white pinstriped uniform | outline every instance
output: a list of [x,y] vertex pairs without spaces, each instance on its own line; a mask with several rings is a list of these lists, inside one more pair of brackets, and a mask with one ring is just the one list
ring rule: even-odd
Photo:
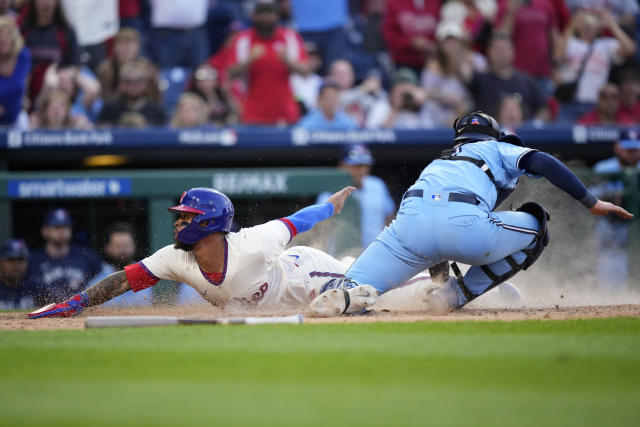
[[[285,247],[292,237],[290,230],[284,221],[275,220],[264,224],[244,229],[226,235],[226,252],[224,269],[222,274],[208,276],[200,268],[193,253],[177,249],[170,245],[163,248],[138,263],[151,278],[164,279],[185,283],[197,290],[202,297],[215,305],[223,305],[233,299],[256,303],[261,307],[292,306],[305,304],[313,298],[327,278],[338,277],[344,273],[348,266],[325,253],[313,248],[298,246],[285,251]],[[133,290],[137,289],[136,284],[131,283]]]

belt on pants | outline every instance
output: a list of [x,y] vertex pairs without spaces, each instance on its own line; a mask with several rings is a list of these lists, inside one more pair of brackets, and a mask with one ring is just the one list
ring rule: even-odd
[[[448,201],[457,202],[461,202],[476,205],[480,204],[480,201],[473,195],[461,193],[449,193]],[[410,190],[404,193],[403,200],[410,197],[418,197],[422,198],[424,194],[424,190],[418,189],[416,190]]]

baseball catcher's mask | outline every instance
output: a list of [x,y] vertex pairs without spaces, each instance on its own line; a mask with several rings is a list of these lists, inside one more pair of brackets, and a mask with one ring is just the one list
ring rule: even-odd
[[207,188],[193,188],[184,192],[180,198],[179,205],[168,208],[168,211],[173,213],[188,212],[197,214],[193,219],[191,223],[178,233],[177,237],[179,241],[185,244],[192,244],[215,232],[230,232],[234,214],[234,208],[230,199],[224,194],[215,190]]
[[474,111],[455,120],[453,127],[455,132],[454,145],[469,139],[490,139],[486,137],[493,139],[501,138],[502,134],[499,124],[492,116],[480,111]]

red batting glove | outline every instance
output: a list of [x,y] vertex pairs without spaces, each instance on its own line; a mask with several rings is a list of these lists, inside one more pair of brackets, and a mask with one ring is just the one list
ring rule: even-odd
[[89,298],[85,292],[77,294],[67,301],[56,304],[50,304],[28,314],[28,318],[33,319],[44,317],[59,317],[64,318],[73,316],[78,314],[85,308],[89,306]]

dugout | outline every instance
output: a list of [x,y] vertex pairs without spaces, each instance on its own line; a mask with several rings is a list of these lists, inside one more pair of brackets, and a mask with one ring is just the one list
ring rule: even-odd
[[[227,194],[233,201],[236,213],[235,218],[239,226],[244,227],[259,224],[275,218],[286,216],[303,207],[314,203],[318,194],[323,191],[336,191],[350,184],[352,178],[348,174],[333,167],[302,168],[137,170],[53,172],[0,172],[0,216],[2,220],[0,239],[11,237],[23,237],[31,248],[40,247],[43,243],[40,236],[41,218],[50,207],[65,207],[70,211],[74,220],[74,238],[77,243],[92,247],[100,252],[104,242],[106,226],[116,221],[126,221],[134,225],[137,234],[138,256],[142,257],[172,242],[175,216],[167,212],[167,207],[175,205],[184,190],[194,187],[213,187]],[[356,201],[349,199],[340,215],[335,234],[334,253],[345,252],[355,242],[359,243],[359,208]]]

